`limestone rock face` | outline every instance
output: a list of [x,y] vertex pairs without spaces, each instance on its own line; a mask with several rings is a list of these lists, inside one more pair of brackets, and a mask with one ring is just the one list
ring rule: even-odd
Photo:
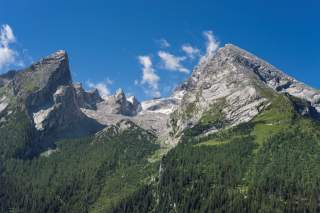
[[104,126],[83,114],[79,107],[76,93],[76,89],[71,85],[67,85],[65,86],[60,86],[53,95],[53,105],[49,106],[48,108],[42,109],[37,112],[33,113],[33,118],[36,128],[40,133],[42,137],[53,139],[84,136],[95,133]]
[[29,67],[23,70],[17,71],[10,71],[6,74],[0,75],[0,86],[6,90],[7,95],[12,96],[16,98],[25,105],[29,112],[31,112],[42,106],[47,104],[47,102],[53,102],[52,98],[50,98],[60,85],[69,85],[72,81],[69,66],[67,53],[64,51],[57,51],[57,52],[47,57],[40,60]]
[[231,126],[251,120],[254,116],[258,114],[261,109],[268,104],[268,100],[261,94],[260,89],[266,87],[259,81],[257,76],[248,67],[238,63],[236,58],[233,54],[235,47],[231,46],[226,46],[218,51],[212,58],[208,58],[201,63],[194,71],[189,79],[181,86],[177,89],[186,91],[183,97],[180,105],[175,112],[171,114],[170,122],[173,129],[173,134],[179,135],[182,131],[188,127],[193,127],[202,119],[205,114],[217,119],[216,125],[215,123],[206,131],[215,131],[227,125]]
[[83,91],[76,93],[82,89],[73,85],[72,82],[67,53],[64,51],[58,51],[33,64],[28,68],[18,71],[10,71],[6,74],[0,75],[0,88],[2,92],[0,99],[0,112],[4,111],[8,108],[13,108],[18,107],[25,111],[34,127],[36,132],[34,141],[44,141],[44,143],[52,142],[59,138],[83,136],[88,134],[92,134],[104,127],[96,121],[88,117],[80,111],[80,106],[85,105],[94,109],[95,104],[101,99],[97,92],[87,93]]
[[135,116],[138,112],[140,109],[140,104],[136,98],[134,97],[129,98],[131,99],[127,99],[125,94],[123,90],[122,89],[118,89],[114,95],[110,96],[103,102],[99,104],[101,109],[102,107],[104,111],[104,113],[111,114],[117,114],[127,116]]
[[225,47],[221,48],[211,57],[205,58],[195,69],[191,76],[187,81],[177,88],[177,91],[186,91],[179,106],[170,116],[170,122],[173,135],[179,136],[184,129],[194,126],[209,116],[212,119],[217,121],[208,129],[203,132],[208,133],[216,131],[227,126],[233,126],[250,120],[255,116],[265,107],[270,103],[269,97],[265,93],[265,91],[288,93],[293,96],[309,101],[311,106],[319,111],[319,92],[301,83],[277,69],[271,65],[251,54],[231,44],[227,44]]
[[134,111],[136,115],[140,110],[141,112],[141,104],[137,99],[135,96],[131,96],[127,98],[127,102],[128,102],[130,103],[132,107],[132,111]]
[[247,68],[253,71],[259,78],[263,82],[276,91],[284,93],[288,93],[293,96],[299,98],[306,100],[310,102],[312,106],[316,108],[319,113],[320,111],[320,91],[306,85],[300,82],[276,68],[270,64],[243,50],[238,47],[228,44],[230,45],[226,45],[225,49],[228,49],[230,54],[235,58],[237,62],[243,66],[249,67]]
[[97,103],[99,103],[103,101],[97,89],[91,90],[93,91],[86,92],[83,88],[81,84],[73,84],[73,86],[75,89],[76,93],[76,97],[78,104],[80,108],[91,109],[97,109]]
[[42,59],[38,62],[32,65],[28,68],[24,70],[17,73],[10,84],[12,84],[14,93],[23,99],[26,99],[26,106],[29,112],[32,112],[53,101],[52,96],[59,86],[71,84],[72,82],[69,66],[68,57],[67,53],[64,51],[59,51],[47,57]]

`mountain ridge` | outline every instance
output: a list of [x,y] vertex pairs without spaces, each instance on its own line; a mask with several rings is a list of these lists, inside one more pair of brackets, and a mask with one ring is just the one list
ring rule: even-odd
[[[67,52],[60,50],[44,58],[22,71],[11,71],[0,76],[0,81],[3,88],[8,88],[12,91],[10,96],[16,95],[24,100],[25,106],[37,132],[43,132],[47,128],[51,131],[54,126],[69,126],[68,122],[74,122],[87,128],[89,124],[97,127],[87,131],[79,126],[79,133],[74,133],[74,137],[81,132],[88,132],[85,134],[91,134],[106,126],[115,124],[124,119],[131,120],[147,130],[155,133],[164,141],[175,144],[185,129],[196,125],[207,116],[216,117],[216,123],[206,124],[204,131],[206,135],[229,126],[234,126],[252,119],[261,111],[270,104],[270,99],[265,94],[269,87],[276,93],[287,93],[295,97],[305,100],[311,104],[305,109],[299,110],[305,114],[312,112],[314,118],[318,119],[320,110],[320,92],[296,80],[258,57],[232,44],[227,44],[210,57],[205,56],[195,68],[190,77],[175,90],[171,96],[154,100],[147,100],[140,103],[135,97],[127,98],[123,90],[119,89],[116,93],[103,100],[99,94],[98,90],[88,92],[83,89],[81,84],[72,83]],[[5,109],[8,104],[5,94],[1,99],[1,109]],[[63,97],[68,94],[68,98],[61,97],[58,102],[59,90]],[[67,106],[63,101],[69,102]]]

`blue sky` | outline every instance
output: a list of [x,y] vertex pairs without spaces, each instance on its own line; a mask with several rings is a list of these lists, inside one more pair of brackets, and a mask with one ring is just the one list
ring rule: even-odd
[[[194,65],[198,63],[199,59],[206,51],[208,39],[215,39],[212,44],[218,44],[222,46],[226,43],[233,43],[261,57],[292,76],[316,88],[320,88],[320,41],[320,1],[258,0],[245,1],[197,0],[180,1],[166,0],[131,0],[123,1],[93,0],[89,1],[61,0],[50,1],[46,0],[0,0],[0,24],[3,30],[8,25],[14,35],[14,39],[7,38],[6,51],[0,51],[0,71],[3,72],[10,68],[27,64],[60,49],[64,49],[68,52],[74,80],[83,83],[86,87],[97,86],[101,89],[113,93],[117,88],[121,87],[128,93],[136,95],[139,99],[144,99],[159,95],[164,96],[168,95],[174,86],[188,77]],[[15,59],[1,58],[9,54],[8,50],[12,50],[15,55]],[[143,67],[145,72],[143,77]]]

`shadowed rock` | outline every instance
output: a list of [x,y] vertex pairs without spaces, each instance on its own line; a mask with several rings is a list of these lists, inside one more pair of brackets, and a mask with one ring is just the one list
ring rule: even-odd
[[[94,107],[96,103],[101,100],[97,92],[91,93],[77,93],[78,88],[73,86],[69,67],[68,56],[65,51],[58,51],[50,55],[33,64],[28,68],[18,71],[11,71],[0,76],[0,85],[3,92],[0,103],[0,108],[3,107],[2,111],[7,108],[14,109],[18,107],[25,111],[34,127],[36,132],[35,136],[32,140],[36,143],[41,142],[40,146],[50,146],[56,140],[69,137],[80,137],[92,134],[105,127],[82,113],[79,105],[90,105],[90,107]],[[9,107],[7,106],[10,101]]]

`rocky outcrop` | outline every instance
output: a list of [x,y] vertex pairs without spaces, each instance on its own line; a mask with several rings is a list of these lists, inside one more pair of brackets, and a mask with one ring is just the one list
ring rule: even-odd
[[76,95],[76,99],[80,108],[91,109],[97,109],[97,103],[99,103],[103,101],[97,89],[92,90],[88,92],[86,92],[83,88],[81,84],[73,84],[74,89],[75,87]]
[[129,104],[131,104],[132,111],[136,112],[133,114],[137,114],[140,110],[141,112],[141,104],[137,99],[135,96],[131,96],[126,99]]
[[42,59],[38,62],[32,65],[28,68],[19,72],[17,72],[13,79],[10,83],[14,94],[21,98],[25,102],[27,109],[30,113],[36,111],[44,106],[49,104],[53,102],[52,96],[59,86],[63,85],[67,85],[72,83],[71,75],[69,67],[68,56],[65,51],[59,51],[47,57]]
[[84,136],[98,131],[104,127],[96,121],[83,114],[79,107],[85,107],[94,108],[96,103],[102,100],[97,92],[85,92],[78,87],[73,85],[72,82],[67,53],[64,51],[59,51],[33,64],[29,68],[19,71],[11,71],[0,76],[1,98],[0,108],[1,113],[9,107],[14,108],[18,106],[25,111],[34,127],[36,134],[34,134],[34,141],[42,141],[46,144],[49,144],[60,138]]
[[319,113],[320,111],[320,91],[310,87],[300,82],[276,68],[270,64],[248,52],[240,48],[230,44],[227,44],[224,49],[230,56],[234,58],[237,63],[248,68],[248,70],[254,72],[259,78],[263,82],[276,91],[284,93],[288,93],[293,96],[299,98],[306,100],[310,102],[312,106],[316,108]]
[[285,94],[291,102],[292,105],[295,111],[299,113],[300,115],[318,120],[320,120],[320,114],[314,106],[308,101],[304,99],[298,98],[293,96],[288,93],[285,93]]
[[56,91],[53,96],[54,104],[46,109],[42,109],[34,113],[33,115],[35,126],[38,131],[42,132],[42,136],[46,136],[50,135],[51,138],[56,138],[77,137],[95,133],[96,132],[103,127],[94,120],[89,118],[83,114],[78,105],[77,97],[75,88],[71,84],[66,86],[60,86]]
[[131,96],[128,100],[123,90],[122,89],[118,89],[114,95],[110,96],[105,100],[102,102],[98,104],[99,111],[104,111],[101,113],[118,115],[131,116],[136,116],[140,109],[141,109],[140,104],[136,98]]

